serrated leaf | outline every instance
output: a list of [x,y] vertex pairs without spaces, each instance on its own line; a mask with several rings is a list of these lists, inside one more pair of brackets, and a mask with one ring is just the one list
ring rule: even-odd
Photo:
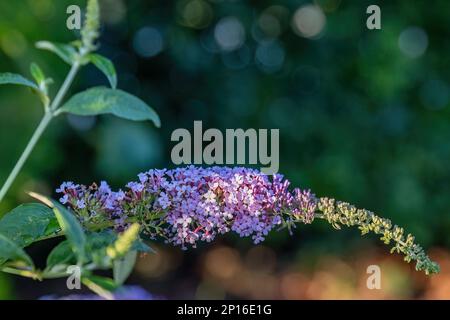
[[41,201],[52,209],[63,232],[67,238],[71,245],[73,250],[76,255],[79,262],[83,261],[85,257],[86,236],[85,235],[82,227],[75,216],[66,208],[56,201],[42,195],[35,193],[30,193],[30,195]]
[[63,105],[57,112],[57,114],[64,113],[69,113],[82,116],[91,116],[103,114],[111,114],[125,119],[137,121],[151,120],[158,127],[160,127],[160,119],[156,112],[144,102],[138,98],[121,90],[117,90],[101,87],[96,87],[74,95],[65,105]]
[[70,65],[72,65],[75,60],[77,54],[76,50],[72,46],[65,44],[49,42],[50,41],[40,41],[35,44],[37,48],[50,51],[54,53],[58,56],[64,61]]
[[2,261],[2,263],[8,260],[16,261],[14,260],[20,261],[25,263],[29,266],[33,266],[33,263],[31,259],[20,246],[19,246],[6,236],[0,233],[0,258]]
[[19,246],[24,248],[39,239],[54,234],[60,229],[56,218],[52,210],[47,206],[37,203],[22,204],[8,213],[0,220],[0,232],[6,236]]
[[134,268],[136,262],[137,256],[137,252],[135,251],[130,251],[122,258],[114,260],[113,265],[113,270],[114,280],[117,285],[122,285],[130,275]]
[[18,74],[10,73],[0,73],[0,85],[3,84],[7,84],[20,85],[28,87],[37,92],[41,92],[39,88],[35,83],[28,79]]
[[90,54],[89,57],[90,60],[99,70],[103,72],[108,79],[112,88],[112,89],[116,89],[117,85],[117,75],[115,67],[111,60],[105,57],[98,54]]

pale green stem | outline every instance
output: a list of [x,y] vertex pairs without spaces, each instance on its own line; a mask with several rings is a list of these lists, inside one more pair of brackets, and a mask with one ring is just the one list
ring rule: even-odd
[[17,275],[24,277],[31,278],[35,280],[42,280],[42,278],[39,272],[38,271],[22,270],[17,269],[9,267],[5,267],[1,269],[1,271],[7,273]]
[[76,74],[80,66],[80,64],[77,60],[73,65],[49,109],[44,115],[22,154],[2,187],[0,191],[0,204],[3,199],[13,183],[20,172],[23,166],[39,140],[45,130],[53,118],[54,116],[54,111],[58,108],[69,88],[74,79]]
[[7,179],[0,191],[0,202],[1,202],[24,165],[26,161],[42,134],[45,130],[50,122],[52,118],[52,114],[50,112],[46,112],[40,123],[34,133],[16,164]]
[[[318,213],[316,213],[315,216],[315,218],[320,219],[327,220],[328,222],[328,220],[325,216],[325,215]],[[408,245],[403,241],[398,239],[394,241],[405,247]]]
[[[94,232],[101,231],[105,229],[113,227],[114,223],[112,222],[104,222],[106,223],[96,224],[87,224],[83,225],[85,229],[89,231],[90,232]],[[50,239],[55,238],[62,236],[66,234],[61,230],[57,232],[49,235],[44,236],[34,240],[34,242],[36,242]],[[132,217],[126,220],[129,223],[133,223],[138,221],[134,218]]]
[[80,67],[80,65],[79,61],[75,61],[70,70],[66,78],[57,94],[50,107],[50,109],[52,112],[56,110],[59,106],[73,81]]

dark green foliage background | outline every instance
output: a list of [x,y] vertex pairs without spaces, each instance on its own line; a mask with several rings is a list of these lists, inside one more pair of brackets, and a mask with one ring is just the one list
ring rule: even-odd
[[[155,167],[170,167],[171,133],[176,128],[192,129],[194,120],[202,120],[204,128],[280,128],[280,170],[296,186],[312,189],[317,195],[335,197],[374,211],[405,227],[426,247],[449,247],[450,214],[450,110],[449,101],[450,3],[446,1],[391,1],[380,4],[382,8],[382,31],[370,31],[365,27],[366,9],[372,1],[342,1],[337,10],[327,14],[327,24],[323,37],[313,41],[297,36],[288,25],[278,40],[286,52],[282,70],[267,74],[253,61],[257,43],[252,37],[252,28],[258,15],[271,4],[283,5],[293,14],[298,7],[309,1],[224,1],[208,2],[213,11],[212,21],[207,28],[194,29],[179,24],[182,1],[134,1],[120,1],[126,5],[126,15],[118,24],[104,23],[100,52],[114,61],[118,70],[119,88],[139,96],[158,112],[162,121],[162,129],[156,129],[149,123],[135,123],[101,116],[90,130],[80,130],[70,125],[64,116],[57,120],[45,134],[0,209],[4,213],[28,199],[24,190],[50,191],[66,180],[88,183],[104,179],[119,187],[143,170]],[[0,70],[28,74],[29,63],[36,61],[59,84],[69,67],[50,54],[34,48],[33,43],[39,40],[66,42],[73,40],[76,34],[65,29],[66,5],[77,3],[84,7],[84,1],[0,1]],[[33,131],[42,112],[37,99],[23,88],[0,87],[0,182],[5,179]],[[356,232],[331,232],[327,226],[301,227],[298,245],[292,245],[293,240],[284,234],[271,237],[268,244],[291,256],[297,251],[306,250],[310,253],[331,252],[342,254],[356,247],[376,245],[375,238],[362,241]],[[252,57],[248,65],[240,69],[231,69],[224,64],[227,54],[206,52],[201,43],[219,19],[229,15],[239,17],[246,29],[246,44]],[[164,51],[149,59],[139,57],[133,49],[133,36],[143,26],[157,27],[164,35]],[[427,31],[429,44],[424,55],[416,59],[407,58],[398,47],[398,35],[411,24]],[[77,92],[88,86],[107,83],[103,76],[91,66],[83,71],[72,92]],[[0,275],[0,297],[10,297],[10,284]],[[102,1],[102,5],[108,16],[120,9],[114,1]],[[433,98],[447,97],[446,105],[433,109]],[[438,89],[431,85],[437,81],[443,85]]]

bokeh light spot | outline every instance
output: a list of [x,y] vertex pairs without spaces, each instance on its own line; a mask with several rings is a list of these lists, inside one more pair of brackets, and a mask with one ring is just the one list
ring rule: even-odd
[[315,5],[306,5],[299,8],[295,13],[292,21],[294,30],[297,34],[303,37],[308,38],[315,38],[319,36],[323,30],[325,26],[326,22],[326,18],[321,8]]
[[180,24],[188,27],[198,29],[202,29],[208,26],[211,22],[213,18],[213,11],[209,3],[203,0],[189,0],[187,1],[181,1],[177,6]]
[[162,35],[160,31],[153,27],[144,27],[137,31],[134,37],[133,42],[133,46],[137,54],[143,57],[148,58],[155,56],[163,50],[164,46],[164,40]]
[[264,71],[268,73],[276,72],[276,71],[280,70],[284,62],[285,58],[285,53],[284,49],[279,42],[275,41],[266,42],[262,43],[258,46],[256,50],[255,57],[259,67]]
[[324,11],[325,12],[330,13],[328,12],[333,12],[337,10],[341,2],[341,0],[314,0],[315,4],[321,7]]
[[101,13],[102,21],[103,21],[109,24],[117,24],[121,22],[125,17],[126,13],[126,5],[123,0],[102,0]]
[[240,258],[237,252],[231,248],[225,247],[219,247],[219,248],[212,250],[207,254],[205,262],[205,267],[207,272],[212,276],[221,279],[228,279],[232,277],[239,271],[241,267],[240,262]]
[[416,27],[409,27],[404,30],[401,33],[398,40],[398,44],[401,51],[407,56],[411,58],[418,58],[424,54],[428,46],[428,37],[426,33],[422,28]]
[[258,20],[258,24],[261,29],[267,36],[272,37],[274,38],[279,36],[281,32],[281,25],[279,21],[276,17],[272,15],[267,13],[263,13],[259,18]]
[[2,36],[1,34],[0,43],[1,49],[9,56],[13,58],[17,58],[24,54],[27,47],[27,43],[25,38],[22,33],[13,29],[4,31],[6,32]]
[[240,21],[235,17],[225,17],[218,22],[215,28],[214,35],[217,43],[223,51],[230,51],[235,50],[239,48],[244,44],[245,40],[245,31],[244,27]]
[[28,0],[28,4],[32,12],[38,19],[43,20],[48,20],[53,16],[55,12],[55,8],[51,0]]

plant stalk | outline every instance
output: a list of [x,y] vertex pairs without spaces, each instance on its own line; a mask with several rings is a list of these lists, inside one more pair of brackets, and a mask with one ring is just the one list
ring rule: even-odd
[[53,112],[59,107],[62,101],[74,79],[80,67],[80,63],[77,59],[73,64],[68,74],[61,87],[53,101],[49,109]]
[[0,270],[3,272],[20,276],[30,278],[34,280],[42,280],[42,278],[39,272],[38,271],[24,270],[17,269],[9,267],[5,267]]
[[12,170],[0,191],[0,204],[23,167],[26,161],[30,155],[43,133],[50,123],[54,116],[54,112],[59,106],[67,92],[75,77],[80,67],[80,64],[77,60],[72,66],[67,76],[58,92],[49,109],[44,115],[39,124],[28,143],[25,149]]
[[49,124],[53,116],[50,112],[46,112],[34,133],[28,143],[25,149],[12,170],[3,186],[0,191],[0,202],[1,202],[24,165],[27,159],[37,143],[39,139]]

